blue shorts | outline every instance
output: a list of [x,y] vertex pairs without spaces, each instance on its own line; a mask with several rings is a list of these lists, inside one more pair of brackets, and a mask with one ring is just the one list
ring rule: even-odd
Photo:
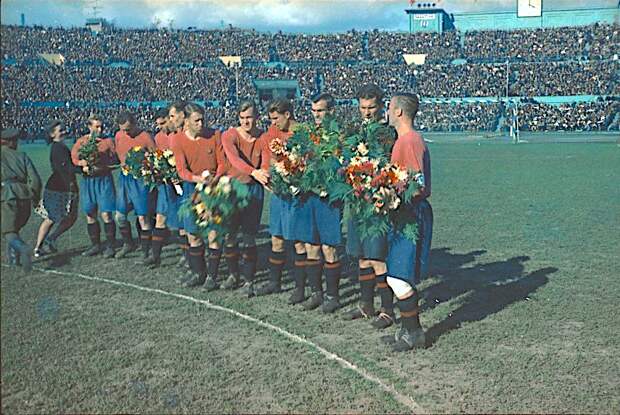
[[315,195],[311,195],[302,201],[298,199],[294,205],[293,210],[294,235],[296,240],[316,245],[321,244],[332,246],[340,245],[342,241],[341,225],[342,213],[342,209],[329,203],[326,198],[321,198]]
[[114,212],[116,208],[115,203],[115,185],[111,174],[93,177],[87,176],[83,176],[80,182],[80,202],[82,209],[87,215],[91,215],[97,212]]
[[157,189],[157,194],[156,213],[165,216],[167,227],[173,229],[177,229],[179,224],[178,214],[178,210],[181,198],[177,193],[173,185],[165,184],[160,184]]
[[387,256],[388,248],[388,240],[387,235],[379,236],[368,238],[362,240],[354,220],[350,219],[347,222],[347,237],[346,250],[348,255],[362,259],[374,260],[384,262]]
[[[184,229],[188,233],[193,235],[200,236],[202,232],[197,224],[196,225],[197,217],[192,209],[190,214],[179,218],[179,226]],[[196,183],[184,181],[182,184],[183,194],[180,198],[180,204],[191,198],[195,190]]]
[[412,217],[417,221],[418,229],[418,238],[415,243],[405,238],[401,233],[391,229],[388,234],[388,254],[386,262],[389,276],[403,280],[414,286],[425,276],[428,271],[430,256],[430,250],[432,237],[433,215],[431,206],[425,199],[410,207]]
[[263,204],[264,200],[264,189],[262,185],[253,181],[252,183],[246,184],[248,186],[251,199],[247,207],[238,212],[234,220],[232,228],[243,234],[250,235],[256,235],[258,232],[262,215]]
[[273,194],[271,195],[270,210],[270,232],[272,236],[281,237],[286,240],[294,240],[292,218],[292,206],[295,201],[288,199],[283,199]]
[[119,190],[116,199],[116,211],[122,214],[127,215],[131,210],[135,210],[136,215],[141,216],[146,216],[154,212],[156,203],[156,192],[151,192],[142,180],[135,179],[133,176],[121,174],[119,176]]

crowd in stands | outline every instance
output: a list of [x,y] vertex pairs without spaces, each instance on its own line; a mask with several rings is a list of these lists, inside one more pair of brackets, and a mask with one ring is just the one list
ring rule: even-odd
[[582,102],[570,104],[552,105],[534,102],[523,104],[518,107],[519,120],[521,129],[527,131],[556,131],[561,130],[565,131],[569,130],[588,131],[607,131],[609,125],[615,122],[615,129],[618,130],[618,114],[620,114],[620,101],[614,100],[615,101]]
[[213,67],[181,68],[170,67],[150,68],[118,68],[99,66],[42,66],[11,65],[3,67],[2,74],[3,87],[2,92],[3,101],[63,101],[124,102],[172,101],[181,96],[193,100],[213,100],[226,99],[229,95],[229,85],[232,80],[228,70],[221,64]]
[[515,79],[510,88],[510,96],[559,96],[582,95],[620,95],[620,62],[616,61],[564,62],[550,62],[535,64],[521,64],[511,68],[515,68]]
[[[122,30],[109,28],[98,34],[79,28],[68,29],[33,27],[1,26],[3,115],[3,123],[15,122],[31,131],[39,131],[52,116],[62,119],[76,131],[91,111],[114,115],[123,105],[136,105],[143,123],[150,123],[153,110],[148,104],[177,100],[220,101],[209,109],[211,121],[219,126],[235,124],[234,108],[237,99],[257,96],[254,80],[295,80],[299,87],[298,112],[303,119],[309,117],[309,99],[319,92],[329,92],[338,99],[350,102],[361,84],[371,82],[380,85],[389,95],[397,91],[414,91],[424,98],[505,97],[507,86],[509,95],[520,97],[586,95],[620,96],[620,63],[612,58],[619,53],[619,25],[596,24],[591,26],[532,30],[425,33],[408,34],[376,31],[318,35],[270,33],[234,29],[201,31],[185,30]],[[608,128],[617,109],[617,101],[559,106],[529,104],[521,109],[525,127],[534,130],[543,128],[596,130]],[[419,116],[418,127],[426,131],[495,130],[504,110],[501,104],[481,101],[474,103],[425,104]],[[426,65],[407,66],[402,59],[401,53],[428,53]],[[65,65],[42,64],[39,53],[61,53],[65,59]],[[223,55],[240,55],[244,61],[240,67],[225,66],[218,58]],[[30,107],[31,103],[55,103],[61,107]],[[339,108],[343,115],[356,112],[343,104]],[[450,62],[458,57],[468,61]],[[109,65],[121,61],[123,65]]]
[[[618,25],[606,25],[596,24],[589,26],[531,29],[504,31],[499,30],[471,31],[466,32],[464,36],[463,56],[472,59],[487,60],[502,57],[523,61],[558,60],[563,60],[587,57],[599,59],[609,59],[620,52],[618,40]],[[592,45],[596,45],[595,54],[588,50]]]
[[454,32],[435,33],[423,32],[413,33],[381,32],[376,30],[368,34],[368,47],[371,59],[390,62],[403,62],[402,54],[428,54],[427,61],[431,63],[438,62],[448,62],[462,56],[462,52],[460,44],[460,32]]
[[271,60],[317,62],[330,60],[402,62],[402,53],[427,54],[428,63],[447,63],[458,58],[499,62],[507,59],[527,61],[556,60],[569,60],[588,57],[592,59],[609,59],[620,53],[619,25],[596,24],[589,26],[515,30],[507,31],[496,30],[434,33],[413,33],[370,31],[312,35],[306,34],[262,33],[251,30],[230,29],[222,30],[209,30],[123,29],[107,28],[97,35],[84,28],[62,29],[58,28],[2,26],[2,53],[20,62],[36,59],[39,53],[61,53],[68,62],[102,62],[127,61],[136,66],[155,66],[191,63],[199,64],[217,60],[219,56],[234,55],[250,61],[267,61]]
[[323,90],[330,93],[339,99],[348,99],[355,98],[357,90],[360,84],[367,82],[373,82],[380,86],[389,94],[393,93],[397,91],[410,90],[412,86],[411,73],[408,67],[404,65],[391,64],[379,65],[355,65],[337,64],[333,66],[325,67],[320,70],[323,75]]

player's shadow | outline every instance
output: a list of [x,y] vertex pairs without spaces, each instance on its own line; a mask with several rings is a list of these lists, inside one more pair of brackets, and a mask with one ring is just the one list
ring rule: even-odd
[[77,248],[64,251],[60,251],[56,253],[47,255],[39,259],[34,260],[33,263],[34,266],[39,266],[44,265],[44,268],[58,268],[62,267],[71,263],[71,259],[85,251],[88,248]]
[[[531,259],[527,256],[514,257],[507,260],[487,263],[477,263],[471,266],[465,266],[485,251],[476,251],[466,254],[451,254],[448,247],[431,251],[431,261],[438,266],[432,269],[431,274],[440,281],[423,289],[421,294],[424,299],[421,312],[427,311],[445,302],[453,300],[458,304],[457,308],[452,310],[447,317],[427,330],[427,344],[432,345],[443,335],[450,331],[458,328],[465,322],[480,321],[516,302],[531,300],[530,296],[539,288],[548,282],[548,276],[559,270],[554,267],[547,267],[526,273],[524,263]],[[457,299],[463,295],[463,300]]]
[[[450,248],[438,248],[431,251],[430,259],[432,264],[441,264],[441,268],[437,267],[432,267],[431,274],[434,275],[438,272],[445,272],[442,270],[450,270],[459,269],[467,264],[475,261],[477,257],[485,253],[485,250],[479,250],[464,254],[454,254],[450,252]],[[358,302],[360,298],[357,263],[357,259],[350,258],[347,266],[348,272],[342,274],[349,279],[341,285],[341,304],[343,308],[347,307]],[[377,291],[375,291],[375,297],[379,297]]]

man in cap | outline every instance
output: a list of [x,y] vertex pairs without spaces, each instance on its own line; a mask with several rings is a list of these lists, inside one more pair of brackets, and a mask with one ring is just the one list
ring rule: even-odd
[[17,151],[17,142],[22,132],[13,128],[3,129],[0,136],[2,149],[1,154],[1,168],[0,172],[1,186],[1,229],[2,237],[6,238],[8,245],[8,259],[13,258],[13,264],[21,264],[25,272],[30,272],[32,267],[32,249],[21,239],[19,232],[27,222],[30,216],[32,206],[37,204],[40,198],[42,184],[40,177],[31,160],[26,154]]

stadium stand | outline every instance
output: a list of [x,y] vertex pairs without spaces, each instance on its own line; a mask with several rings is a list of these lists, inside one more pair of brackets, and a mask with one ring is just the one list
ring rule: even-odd
[[[110,120],[120,107],[136,110],[143,123],[149,123],[155,108],[181,98],[207,103],[211,123],[224,127],[235,123],[232,109],[240,98],[257,96],[256,80],[296,80],[297,112],[303,117],[308,117],[309,99],[318,92],[331,92],[339,101],[338,112],[344,116],[355,116],[354,94],[361,83],[373,82],[385,89],[388,95],[400,90],[414,91],[424,98],[417,128],[428,131],[496,131],[502,128],[506,115],[505,98],[522,102],[518,112],[522,128],[531,131],[554,130],[604,131],[618,128],[620,25],[596,24],[588,26],[518,30],[450,31],[442,33],[351,32],[319,35],[264,33],[248,30],[144,30],[107,28],[96,35],[87,29],[1,26],[3,123],[21,126],[37,137],[49,118],[61,118],[77,132],[90,112],[98,112]],[[403,53],[427,53],[426,64],[408,66],[402,58]],[[46,53],[59,54],[64,60],[64,65],[50,65],[40,57]],[[219,56],[241,56],[241,67],[225,66]],[[544,97],[556,97],[552,103]]]

